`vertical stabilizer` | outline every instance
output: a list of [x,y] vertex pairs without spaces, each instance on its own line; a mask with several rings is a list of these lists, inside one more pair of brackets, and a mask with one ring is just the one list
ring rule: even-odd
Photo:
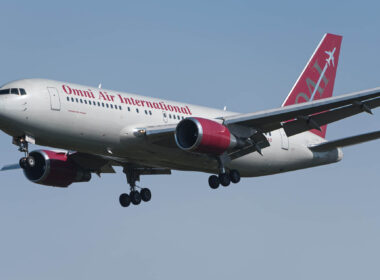
[[[296,82],[282,106],[286,106],[331,97],[333,93],[334,84],[339,57],[342,36],[331,34],[325,34]],[[326,134],[326,130],[327,126],[322,126],[321,131],[317,130],[310,130],[314,133],[324,138]]]

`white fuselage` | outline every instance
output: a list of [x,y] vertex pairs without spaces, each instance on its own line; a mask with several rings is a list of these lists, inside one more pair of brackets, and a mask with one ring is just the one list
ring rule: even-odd
[[[181,119],[192,116],[213,119],[236,113],[165,100],[62,82],[39,79],[29,79],[12,82],[1,88],[22,88],[26,90],[27,95],[0,95],[0,128],[13,137],[26,135],[34,139],[36,144],[117,158],[119,160],[158,167],[164,167],[177,170],[190,170],[217,173],[217,161],[205,155],[186,152],[172,145],[158,144],[151,143],[143,137],[136,136],[136,129],[152,126],[178,123]],[[255,152],[229,162],[227,168],[239,170],[242,176],[249,177],[266,175],[331,163],[338,161],[343,157],[340,149],[336,149],[326,152],[313,152],[307,147],[326,141],[313,133],[307,132],[288,138],[281,128],[266,135],[271,145],[262,151],[263,156]]]

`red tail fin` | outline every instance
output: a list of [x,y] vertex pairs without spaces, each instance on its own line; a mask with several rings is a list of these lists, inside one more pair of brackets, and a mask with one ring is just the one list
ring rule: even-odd
[[[286,106],[330,97],[332,96],[339,57],[342,36],[331,34],[325,34],[309,61],[296,82],[282,106]],[[326,134],[326,130],[327,126],[322,126],[321,131],[315,130],[310,130],[314,133],[324,138]]]

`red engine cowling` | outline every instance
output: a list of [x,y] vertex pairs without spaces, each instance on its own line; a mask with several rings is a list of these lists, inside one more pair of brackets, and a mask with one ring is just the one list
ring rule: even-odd
[[91,178],[91,173],[82,170],[72,162],[71,162],[66,153],[59,153],[47,150],[40,150],[29,153],[35,160],[35,166],[24,169],[24,173],[27,178],[31,181],[35,183],[49,186],[60,187],[66,187],[75,182],[88,182]]
[[227,150],[234,147],[236,144],[236,138],[232,135],[227,127],[219,123],[212,120],[201,118],[186,118],[179,123],[176,128],[175,139],[178,146],[185,151],[191,151],[218,155],[223,153]]

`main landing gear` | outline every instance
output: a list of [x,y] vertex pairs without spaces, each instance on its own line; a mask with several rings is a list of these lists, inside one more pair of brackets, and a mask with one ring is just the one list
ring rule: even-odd
[[19,138],[15,138],[13,139],[13,143],[19,147],[19,151],[24,153],[24,157],[23,157],[19,160],[19,164],[22,169],[32,168],[34,167],[36,163],[34,157],[30,156],[29,154],[28,143],[25,139],[25,137],[21,137]]
[[[141,188],[136,186],[136,181],[140,181],[140,175],[137,171],[136,169],[130,168],[124,168],[124,173],[125,173],[127,177],[127,181],[130,186],[130,192],[129,194],[125,193],[121,194],[119,198],[119,201],[122,207],[128,207],[131,203],[134,205],[139,205],[142,201],[146,202],[150,201],[152,196],[151,191],[147,188]],[[140,189],[139,191],[136,189]]]
[[221,173],[217,176],[218,175],[211,175],[208,180],[209,184],[209,185],[212,189],[216,189],[221,185],[225,187],[229,186],[231,182],[236,184],[236,183],[240,182],[240,173],[236,170],[230,170],[229,172],[225,172]]
[[219,175],[211,175],[208,180],[209,184],[209,185],[212,189],[216,189],[221,185],[225,187],[229,186],[231,182],[235,184],[239,182],[241,178],[238,170],[232,170],[226,171],[225,166],[226,158],[225,158],[221,156],[221,157],[218,158],[218,163]]

